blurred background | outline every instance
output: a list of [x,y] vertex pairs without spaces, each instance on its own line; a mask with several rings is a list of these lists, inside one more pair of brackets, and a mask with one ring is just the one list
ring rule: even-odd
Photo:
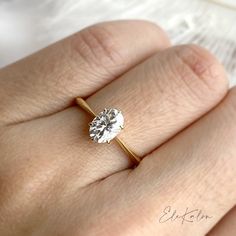
[[147,0],[143,1],[139,0],[54,0],[0,0],[0,68],[32,53],[89,25],[97,22],[118,19],[145,19],[153,21],[159,24],[168,32],[173,44],[194,43],[199,44],[207,48],[213,52],[225,66],[229,77],[231,86],[236,84],[236,0]]

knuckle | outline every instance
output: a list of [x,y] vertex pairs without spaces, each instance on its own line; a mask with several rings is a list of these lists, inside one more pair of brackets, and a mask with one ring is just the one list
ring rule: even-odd
[[206,50],[198,46],[194,45],[183,45],[175,48],[175,53],[176,57],[174,69],[181,78],[185,85],[187,85],[190,89],[191,94],[192,94],[201,99],[202,99],[203,95],[210,95],[209,98],[215,99],[216,97],[221,98],[225,94],[227,90],[228,84],[223,66],[217,61],[217,59]]
[[104,24],[99,24],[92,26],[85,29],[80,32],[72,37],[71,41],[71,45],[72,49],[82,58],[84,62],[90,66],[99,66],[105,69],[111,66],[115,66],[123,61],[119,52],[120,50],[120,46],[118,40],[113,32],[110,27],[108,27]]

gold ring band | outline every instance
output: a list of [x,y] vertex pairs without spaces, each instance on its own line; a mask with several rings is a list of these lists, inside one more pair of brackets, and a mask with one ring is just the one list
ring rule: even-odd
[[[117,137],[114,138],[119,145],[130,158],[136,166],[141,161],[140,157],[139,157],[126,145],[125,145],[123,141]],[[96,114],[84,99],[80,97],[77,97],[76,100],[77,105],[85,111],[94,118],[97,116]]]

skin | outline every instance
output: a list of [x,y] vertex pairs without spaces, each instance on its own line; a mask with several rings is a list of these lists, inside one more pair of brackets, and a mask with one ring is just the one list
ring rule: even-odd
[[[141,235],[234,235],[236,214],[234,208],[236,201],[236,128],[235,124],[236,112],[236,88],[229,89],[224,69],[214,56],[204,49],[194,45],[171,46],[166,34],[156,25],[143,21],[119,21],[98,24],[82,31],[14,64],[0,70],[0,235],[9,236],[68,235],[72,236]],[[96,113],[107,107],[114,107],[121,110],[125,118],[125,127],[119,137],[143,159],[136,169],[115,142],[109,144],[95,144],[88,138],[88,125],[91,117],[75,105],[74,100],[78,96],[84,97]],[[198,208],[204,219],[182,222],[186,208],[195,212]],[[172,213],[175,209],[179,217],[169,220],[163,216],[168,208]]]

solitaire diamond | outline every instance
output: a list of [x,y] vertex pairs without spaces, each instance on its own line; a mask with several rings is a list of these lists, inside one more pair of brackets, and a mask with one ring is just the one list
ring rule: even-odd
[[105,108],[102,112],[97,115],[90,124],[89,132],[90,136],[90,138],[96,142],[101,143],[109,142],[118,135],[122,128],[123,130],[124,122],[124,118],[122,114],[119,110],[113,108],[109,109]]

